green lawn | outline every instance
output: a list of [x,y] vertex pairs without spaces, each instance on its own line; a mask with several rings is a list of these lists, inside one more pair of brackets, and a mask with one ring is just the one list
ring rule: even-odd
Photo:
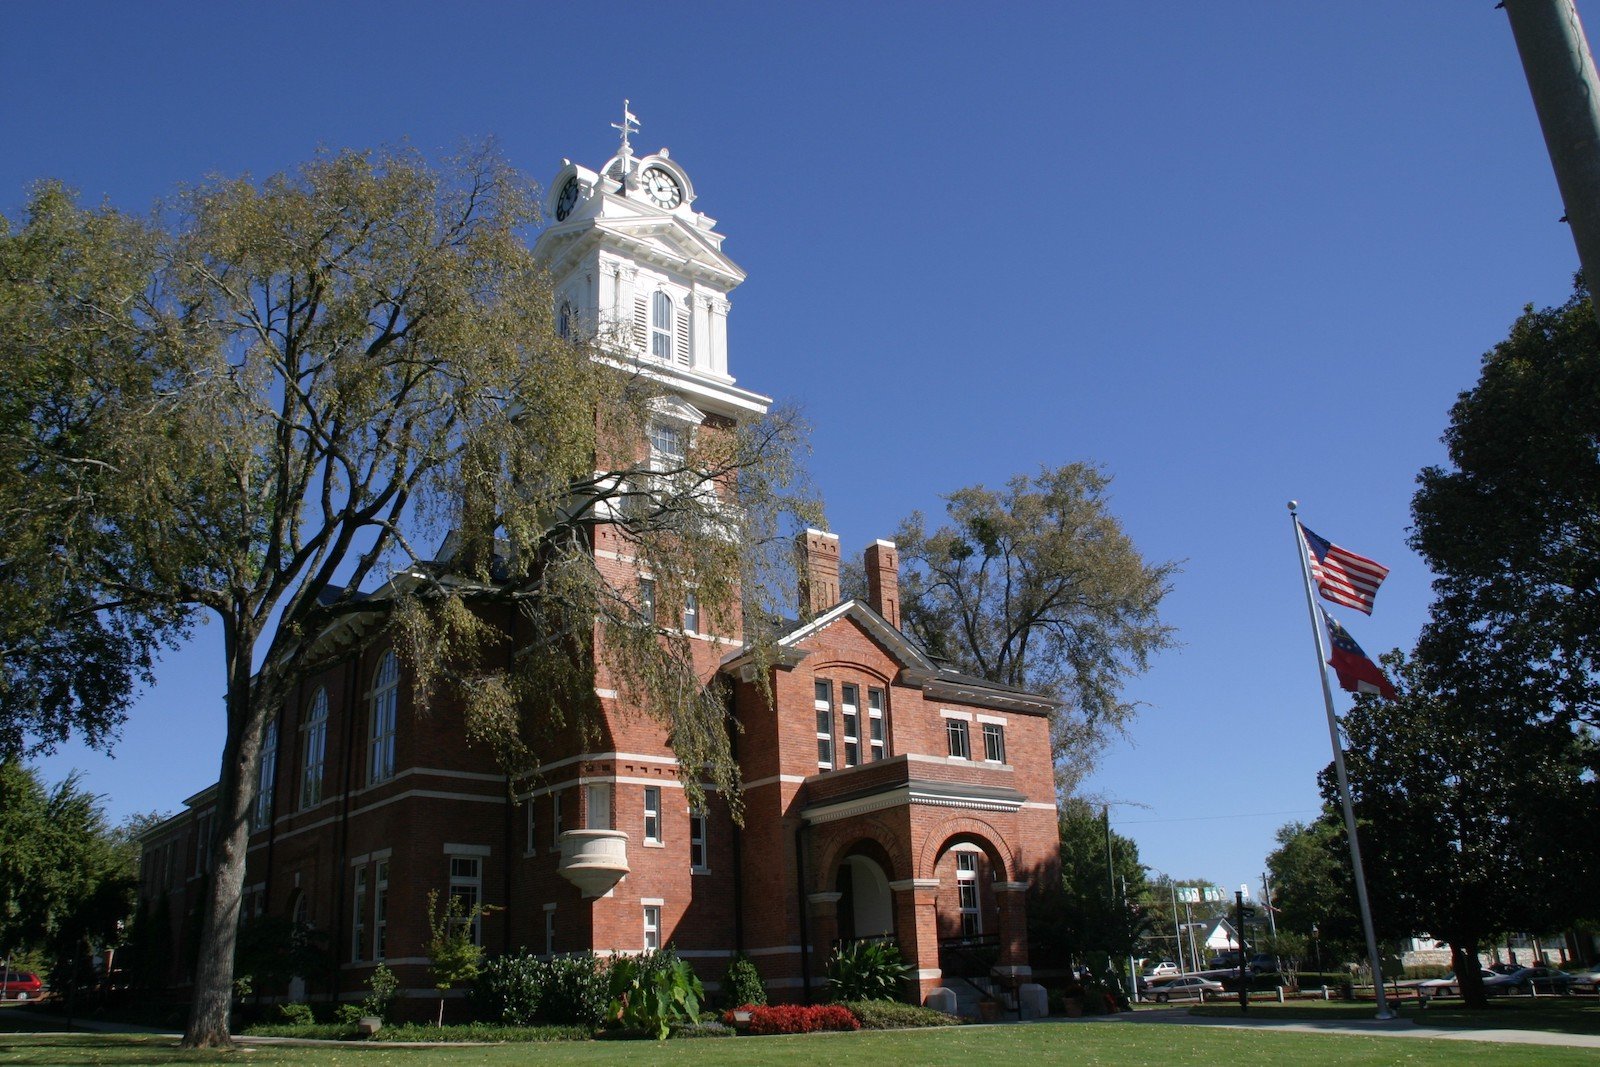
[[1228,1029],[1102,1022],[781,1037],[643,1043],[594,1042],[548,1045],[416,1049],[248,1045],[251,1053],[182,1053],[170,1039],[113,1035],[0,1035],[0,1062],[36,1065],[205,1063],[395,1065],[582,1065],[692,1064],[699,1067],[756,1063],[808,1067],[869,1062],[875,1067],[970,1067],[975,1063],[1171,1065],[1281,1061],[1304,1065],[1388,1065],[1404,1058],[1408,1065],[1453,1065],[1476,1058],[1499,1064],[1593,1064],[1594,1050],[1396,1038],[1244,1031]]
[[[1491,999],[1485,1009],[1477,1011],[1465,1009],[1459,1000],[1435,1001],[1426,1009],[1419,1008],[1414,1000],[1399,1001],[1399,1014],[1423,1026],[1458,1029],[1522,1029],[1574,1034],[1600,1035],[1600,999],[1592,997]],[[1372,1020],[1376,1011],[1374,1003],[1327,1002],[1308,1000],[1282,1004],[1252,1000],[1249,1015],[1261,1018],[1318,1020],[1351,1019]],[[1240,1016],[1236,1003],[1216,1003],[1190,1009],[1190,1014],[1226,1018]]]

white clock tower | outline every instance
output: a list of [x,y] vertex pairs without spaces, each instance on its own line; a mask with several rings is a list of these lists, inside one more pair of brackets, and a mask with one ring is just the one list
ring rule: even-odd
[[702,412],[737,420],[767,411],[771,399],[738,387],[728,370],[727,329],[730,291],[743,281],[746,273],[721,252],[723,236],[715,231],[715,220],[694,209],[695,191],[687,174],[664,147],[652,155],[634,156],[628,139],[638,123],[625,104],[620,150],[597,173],[567,159],[549,187],[544,208],[552,220],[533,248],[551,274],[561,329],[594,331],[614,344],[622,356]]

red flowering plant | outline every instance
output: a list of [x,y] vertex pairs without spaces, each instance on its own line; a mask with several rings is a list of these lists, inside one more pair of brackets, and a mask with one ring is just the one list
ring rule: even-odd
[[859,1018],[850,1010],[839,1005],[743,1005],[724,1013],[723,1020],[725,1024],[734,1025],[736,1012],[750,1014],[748,1032],[755,1035],[798,1034],[825,1031],[858,1031],[861,1026]]

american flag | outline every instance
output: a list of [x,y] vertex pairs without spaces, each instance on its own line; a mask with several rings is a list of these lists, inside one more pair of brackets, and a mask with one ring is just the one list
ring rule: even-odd
[[1308,552],[1312,576],[1322,596],[1327,600],[1371,614],[1377,590],[1388,573],[1388,569],[1373,560],[1332,544],[1303,525],[1300,530]]

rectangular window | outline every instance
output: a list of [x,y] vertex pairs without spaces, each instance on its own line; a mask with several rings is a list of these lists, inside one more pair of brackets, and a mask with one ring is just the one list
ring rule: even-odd
[[982,728],[986,761],[1004,763],[1006,759],[1005,754],[1004,729],[1002,725],[994,723],[983,723]]
[[481,916],[472,915],[474,907],[481,902],[481,859],[477,857],[450,856],[448,900],[459,902],[456,925],[470,923],[473,944],[482,945]]
[[560,850],[561,842],[561,836],[564,831],[564,824],[561,794],[553,791],[550,795],[552,803],[552,812],[551,817],[552,832],[551,845],[552,849]]
[[611,786],[606,783],[597,783],[586,786],[586,829],[612,829],[611,820]]
[[968,724],[963,720],[950,718],[945,720],[947,733],[948,753],[951,758],[970,759]]
[[858,687],[851,684],[844,684],[841,688],[841,711],[843,724],[844,764],[847,767],[857,766],[860,762],[859,697]]
[[870,759],[876,761],[884,758],[886,754],[885,707],[885,694],[882,689],[868,689],[868,700]]
[[535,799],[531,796],[525,801],[526,811],[526,839],[525,852],[532,855],[536,850],[536,844]]
[[353,896],[352,913],[352,933],[351,956],[352,962],[361,962],[365,936],[365,899],[367,891],[367,870],[364,865],[356,871]]
[[644,842],[648,844],[661,844],[663,840],[661,828],[661,791],[659,787],[645,787],[643,791],[644,798],[643,825]]
[[657,469],[675,469],[682,466],[685,454],[683,433],[680,427],[660,420],[650,422],[649,435],[652,458]]
[[834,765],[832,714],[832,697],[831,682],[820,680],[814,683],[817,730],[818,764],[820,770],[832,770]]
[[555,954],[555,943],[556,925],[555,921],[556,905],[552,903],[544,906],[544,932],[545,948],[544,953],[547,958]]
[[692,872],[703,873],[709,871],[707,844],[707,820],[705,814],[690,812],[690,855]]
[[379,961],[386,959],[386,918],[389,861],[385,860],[375,863],[374,923],[373,959]]
[[685,602],[683,616],[683,630],[688,633],[699,633],[699,613],[697,597],[694,591],[690,590],[685,592]]
[[639,609],[641,617],[647,625],[654,625],[656,617],[655,594],[655,583],[653,579],[643,578],[639,582]]
[[194,875],[199,876],[210,872],[212,868],[212,860],[215,831],[215,820],[213,811],[208,811],[198,816],[196,822],[196,839]]
[[977,852],[957,852],[957,881],[963,937],[980,937],[982,932],[979,894]]
[[643,919],[644,947],[647,951],[660,949],[661,944],[660,934],[661,918],[661,907],[657,905],[645,905],[643,909]]
[[672,355],[673,339],[672,334],[674,315],[674,306],[672,300],[666,293],[658,291],[652,295],[650,328],[651,344],[651,355],[664,360],[670,359]]

